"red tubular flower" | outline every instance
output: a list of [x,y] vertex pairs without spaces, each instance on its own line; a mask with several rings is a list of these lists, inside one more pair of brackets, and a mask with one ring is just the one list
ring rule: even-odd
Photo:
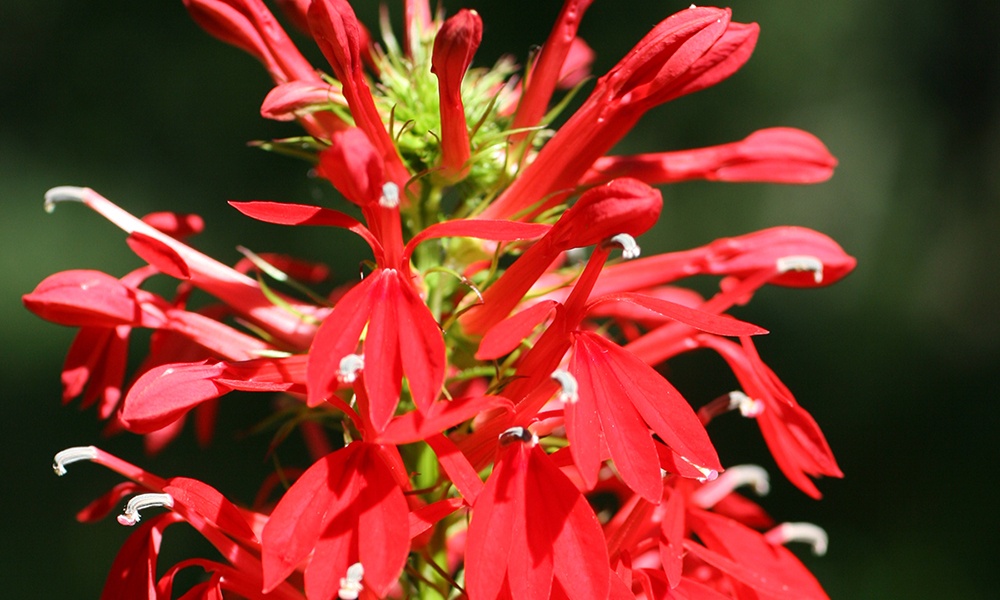
[[[149,250],[142,258],[166,258],[157,263],[158,268],[171,261],[177,268],[186,272],[190,283],[223,301],[238,314],[257,324],[281,341],[293,347],[307,347],[315,331],[315,327],[284,308],[275,305],[263,292],[257,282],[163,233],[123,210],[99,194],[87,188],[66,186],[51,189],[46,195],[46,208],[51,211],[58,203],[68,201],[82,202],[106,218],[129,234],[141,234],[141,247]],[[288,305],[294,307],[299,314],[314,314],[316,308],[287,299]]]
[[383,446],[362,442],[356,442],[319,460],[297,480],[274,509],[263,530],[263,568],[264,592],[273,590],[308,558],[305,570],[305,587],[308,598],[334,598],[350,565],[360,562],[364,568],[364,585],[383,598],[402,570],[410,545],[407,504],[397,478],[406,476],[393,470],[394,459],[385,455],[391,452]]
[[606,156],[598,159],[583,177],[583,183],[599,183],[620,176],[633,177],[652,185],[671,183],[694,179],[735,182],[765,182],[799,184],[817,183],[830,179],[837,162],[820,140],[801,130],[790,128],[771,128],[755,132],[742,141],[699,149],[628,156]]
[[610,576],[604,538],[598,521],[587,501],[524,429],[517,428],[503,435],[497,461],[484,489],[474,504],[468,534],[465,563],[467,589],[470,597],[483,600],[509,598],[528,600],[554,598],[606,598],[609,590]]
[[308,61],[304,58],[261,0],[184,0],[185,5],[194,20],[210,34],[249,53],[262,62],[277,84],[295,80],[318,81],[319,77]]
[[[563,73],[563,68],[574,46],[579,51],[577,30],[585,12],[593,0],[565,0],[556,22],[528,75],[512,127],[516,129],[536,126],[547,111],[552,95]],[[513,136],[512,141],[516,142],[524,137],[524,133]]]
[[599,80],[592,94],[546,145],[535,159],[501,196],[483,211],[484,218],[512,217],[532,206],[532,215],[557,204],[565,195],[557,193],[573,189],[593,163],[623,137],[646,111],[659,104],[718,83],[740,68],[750,56],[757,38],[758,26],[730,23],[729,9],[691,8],[671,16],[659,24],[617,65]]
[[308,18],[312,35],[332,67],[343,87],[343,93],[357,127],[364,131],[373,145],[377,148],[386,166],[387,180],[394,183],[403,191],[409,175],[379,115],[363,72],[361,45],[364,38],[363,30],[353,10],[347,0],[314,0],[309,9]]
[[461,180],[468,172],[467,162],[470,155],[469,136],[461,93],[462,80],[482,39],[482,21],[477,12],[463,9],[445,21],[435,37],[432,58],[432,72],[438,77],[441,126],[441,174],[447,181]]
[[660,192],[636,180],[620,179],[585,192],[573,207],[565,212],[549,233],[530,248],[492,285],[483,293],[481,306],[473,307],[460,321],[467,332],[481,334],[506,317],[560,253],[572,248],[592,245],[619,233],[625,233],[634,237],[646,232],[657,220],[663,204]]

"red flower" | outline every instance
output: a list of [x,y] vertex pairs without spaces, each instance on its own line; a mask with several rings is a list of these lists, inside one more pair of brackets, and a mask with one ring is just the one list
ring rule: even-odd
[[610,574],[603,535],[595,515],[584,497],[553,463],[528,432],[519,428],[503,434],[497,461],[484,489],[473,506],[466,550],[466,584],[470,597],[478,599],[511,598],[527,600],[553,598],[604,598],[608,594]]

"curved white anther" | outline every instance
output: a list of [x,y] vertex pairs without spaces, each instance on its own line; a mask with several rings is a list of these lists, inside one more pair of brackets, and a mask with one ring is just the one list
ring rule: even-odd
[[349,354],[341,359],[337,375],[338,380],[343,383],[352,383],[356,381],[359,372],[364,369],[364,357],[356,354]]
[[359,562],[348,567],[346,576],[340,579],[340,588],[338,592],[338,598],[341,600],[357,600],[363,588],[361,582],[364,575],[364,569],[362,564]]
[[172,508],[174,505],[174,501],[171,495],[164,493],[149,493],[137,495],[131,498],[127,504],[123,514],[118,516],[117,521],[124,526],[133,526],[141,520],[140,511],[148,508],[159,507]]
[[386,182],[382,188],[382,194],[379,200],[379,205],[385,208],[391,209],[399,206],[400,202],[399,189],[398,185],[392,182]]
[[814,273],[814,277],[815,283],[820,284],[823,280],[823,263],[819,258],[808,255],[792,255],[784,257],[778,259],[776,265],[779,273],[785,273],[791,271],[810,271]]
[[526,443],[532,446],[536,445],[538,443],[538,439],[537,435],[523,427],[517,426],[519,427],[512,427],[500,434],[499,439],[501,445],[507,445],[516,440]]
[[703,477],[697,478],[697,480],[703,483],[716,480],[720,475],[717,470],[698,465],[682,455],[680,458],[702,473]]
[[726,469],[718,478],[695,491],[691,496],[692,503],[707,510],[712,507],[737,488],[750,485],[758,496],[763,496],[768,494],[770,490],[769,477],[767,472],[762,467],[755,465],[737,465]]
[[93,446],[85,446],[81,447],[73,447],[63,450],[56,454],[53,460],[53,469],[56,475],[61,476],[67,473],[65,466],[72,463],[85,460],[90,461],[96,459],[97,455],[97,449]]
[[622,256],[626,259],[631,259],[638,258],[641,254],[641,250],[636,241],[631,235],[623,233],[612,236],[608,241],[608,243],[617,245],[622,248],[623,253]]
[[50,189],[45,193],[44,208],[46,212],[50,213],[54,212],[56,205],[61,202],[82,202],[87,188],[75,186],[59,186]]
[[558,383],[561,389],[557,399],[564,403],[575,403],[579,400],[578,391],[579,389],[577,381],[573,375],[567,371],[562,369],[557,369],[551,373],[550,377]]
[[763,535],[767,542],[776,545],[784,545],[790,542],[800,542],[809,544],[814,555],[823,556],[828,550],[828,535],[825,530],[814,524],[806,522],[787,522],[778,525]]
[[765,405],[759,400],[751,398],[741,391],[734,391],[729,394],[730,405],[729,403],[729,410],[734,410],[738,409],[742,416],[748,418],[756,418],[764,411]]

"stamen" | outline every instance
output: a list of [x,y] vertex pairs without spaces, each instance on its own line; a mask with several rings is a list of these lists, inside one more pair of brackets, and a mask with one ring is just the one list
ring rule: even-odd
[[814,524],[806,522],[787,522],[779,525],[764,534],[765,540],[774,545],[784,545],[790,542],[801,542],[810,544],[814,555],[823,556],[828,550],[828,536],[825,530]]
[[78,202],[82,203],[86,188],[75,186],[59,186],[50,189],[45,193],[44,210],[50,214],[54,212],[57,203],[69,201]]
[[120,524],[126,526],[133,526],[141,520],[140,511],[149,508],[158,507],[173,508],[174,504],[174,500],[169,494],[163,493],[149,493],[137,495],[130,499],[122,515],[119,515],[117,519]]
[[506,446],[515,441],[520,441],[534,447],[538,442],[538,436],[523,427],[513,427],[500,434],[499,441],[502,446]]
[[578,391],[578,382],[572,374],[565,370],[559,369],[553,371],[550,377],[560,384],[561,390],[557,399],[564,403],[575,403],[579,400]]
[[85,460],[90,461],[97,459],[97,449],[93,446],[86,446],[82,447],[72,447],[61,451],[55,455],[53,462],[53,470],[57,476],[62,476],[67,473],[65,466],[72,463]]
[[680,458],[702,473],[703,477],[696,479],[703,483],[716,480],[719,476],[718,471],[701,466],[694,463],[690,460],[683,456],[680,456]]
[[736,489],[743,486],[749,485],[759,497],[769,494],[770,487],[768,473],[762,468],[756,465],[738,465],[727,469],[714,481],[695,491],[691,496],[691,501],[701,508],[708,509],[712,507]]
[[607,242],[608,245],[614,244],[620,246],[623,252],[622,256],[626,259],[631,259],[638,258],[641,254],[641,250],[636,241],[631,235],[623,233],[611,237]]
[[364,357],[356,354],[349,354],[342,358],[339,365],[339,369],[337,375],[338,380],[343,383],[353,383],[357,380],[358,373],[364,369]]
[[814,279],[817,284],[822,283],[823,277],[823,264],[821,260],[813,256],[805,255],[794,255],[783,257],[778,259],[776,265],[779,273],[785,273],[791,271],[812,271],[814,274]]
[[363,565],[359,562],[351,565],[347,571],[346,577],[340,579],[340,588],[338,594],[339,600],[357,600],[363,588],[361,582],[364,575],[364,570]]
[[741,391],[734,391],[729,393],[729,410],[734,410],[738,409],[742,416],[746,418],[756,418],[763,412],[765,407],[764,403],[759,400],[751,398]]
[[400,205],[399,189],[398,185],[392,182],[386,182],[382,188],[382,195],[379,200],[379,205],[389,209],[396,208]]

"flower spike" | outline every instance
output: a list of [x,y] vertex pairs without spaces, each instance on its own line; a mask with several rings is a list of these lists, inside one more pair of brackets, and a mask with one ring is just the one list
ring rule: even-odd
[[[158,452],[192,419],[198,442],[208,443],[230,391],[276,394],[264,426],[275,430],[271,453],[292,433],[302,436],[310,458],[268,476],[252,508],[238,507],[207,483],[180,476],[164,479],[92,446],[68,448],[52,459],[56,475],[86,459],[127,478],[77,513],[80,521],[97,521],[129,498],[119,523],[135,527],[111,567],[103,597],[359,600],[466,596],[475,600],[678,598],[825,600],[823,589],[784,544],[801,540],[824,552],[827,534],[809,523],[778,523],[738,487],[768,492],[767,472],[751,464],[724,469],[707,427],[720,414],[737,410],[756,424],[779,469],[805,494],[820,497],[813,478],[842,475],[820,428],[758,354],[753,338],[768,331],[728,315],[765,285],[812,288],[832,284],[852,272],[856,260],[824,234],[798,227],[780,227],[718,239],[692,249],[641,257],[637,238],[655,226],[664,200],[656,185],[691,180],[814,183],[829,178],[837,162],[820,139],[796,128],[768,127],[732,143],[630,156],[607,156],[650,109],[720,82],[744,65],[756,45],[758,26],[732,21],[730,9],[693,6],[662,19],[575,103],[596,54],[577,34],[592,0],[564,0],[552,30],[521,71],[506,57],[489,67],[473,64],[485,27],[476,11],[433,12],[429,0],[405,0],[396,20],[381,8],[382,43],[374,42],[348,0],[273,0],[312,39],[329,64],[326,75],[309,64],[261,0],[183,0],[190,14],[209,34],[248,52],[263,64],[274,83],[259,109],[264,118],[299,123],[305,135],[251,144],[303,159],[347,201],[349,209],[274,201],[230,201],[242,216],[281,226],[322,226],[359,235],[371,251],[353,281],[327,289],[333,267],[285,254],[245,250],[232,268],[196,250],[186,240],[206,229],[201,217],[161,211],[139,219],[87,187],[59,186],[45,194],[47,212],[66,202],[82,203],[124,230],[128,248],[146,264],[123,275],[79,268],[50,275],[22,298],[28,310],[53,323],[79,328],[62,368],[63,400],[76,398],[109,421],[106,432],[143,434],[147,451]],[[717,398],[683,397],[660,362],[701,348],[715,351],[736,378],[739,389]],[[215,548],[215,557],[158,565],[164,529],[185,521]],[[718,291],[703,295],[684,280],[718,277]],[[173,583],[194,567],[203,580],[182,592]],[[133,339],[136,327],[153,330],[149,338]]]

